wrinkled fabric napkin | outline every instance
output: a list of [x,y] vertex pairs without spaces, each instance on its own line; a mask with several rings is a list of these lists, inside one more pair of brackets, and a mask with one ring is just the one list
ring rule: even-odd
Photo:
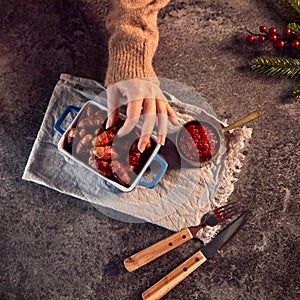
[[[211,164],[201,168],[188,167],[174,156],[174,148],[176,132],[179,128],[169,125],[169,136],[165,147],[161,147],[160,154],[167,160],[169,167],[165,174],[155,188],[151,189],[139,186],[129,193],[125,193],[106,184],[104,180],[86,168],[61,153],[57,147],[60,135],[54,131],[53,126],[68,105],[82,107],[89,99],[106,106],[106,95],[104,87],[96,81],[84,78],[79,78],[63,73],[55,87],[42,123],[31,152],[23,175],[23,179],[47,186],[58,191],[89,202],[96,207],[99,211],[122,221],[133,222],[150,222],[174,231],[178,231],[187,226],[198,225],[203,214],[217,206],[225,204],[231,194],[245,158],[243,152],[247,148],[252,132],[251,128],[237,128],[224,136],[225,140],[221,147],[218,159]],[[193,119],[211,118],[221,126],[226,124],[217,119],[211,107],[197,92],[181,83],[166,79],[160,79],[161,87],[167,99],[178,115],[181,124]],[[199,237],[205,242],[209,241],[219,227],[203,229]],[[69,113],[62,126],[66,128],[72,121],[74,117]]]

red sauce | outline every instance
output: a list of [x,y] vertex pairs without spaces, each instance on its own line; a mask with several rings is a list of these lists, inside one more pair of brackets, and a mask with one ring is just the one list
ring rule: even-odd
[[182,131],[179,140],[179,144],[182,152],[187,159],[194,161],[198,161],[203,162],[211,159],[217,150],[218,139],[216,135],[211,128],[202,124],[196,123],[192,123],[184,127],[187,129]]

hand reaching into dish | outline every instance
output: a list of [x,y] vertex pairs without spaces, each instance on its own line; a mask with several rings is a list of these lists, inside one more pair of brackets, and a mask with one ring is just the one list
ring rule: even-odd
[[117,136],[120,137],[124,136],[131,132],[138,122],[142,115],[143,121],[141,132],[141,136],[139,140],[138,147],[139,151],[143,152],[149,140],[155,126],[156,118],[158,123],[158,144],[164,145],[168,126],[168,118],[173,125],[178,126],[178,120],[175,112],[171,107],[160,89],[158,78],[136,78],[131,80],[122,81],[112,84],[107,87],[108,111],[108,115],[107,128],[115,124],[119,116],[120,106],[125,104],[127,105],[126,118],[125,122],[118,132]]

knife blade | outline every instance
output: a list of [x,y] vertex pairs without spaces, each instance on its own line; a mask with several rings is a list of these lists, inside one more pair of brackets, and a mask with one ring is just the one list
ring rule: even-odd
[[218,233],[214,239],[205,246],[198,251],[184,262],[160,280],[147,290],[141,294],[144,300],[157,300],[164,296],[184,279],[201,265],[208,259],[214,256],[239,230],[246,222],[252,213],[249,209],[234,221],[230,223],[227,227]]

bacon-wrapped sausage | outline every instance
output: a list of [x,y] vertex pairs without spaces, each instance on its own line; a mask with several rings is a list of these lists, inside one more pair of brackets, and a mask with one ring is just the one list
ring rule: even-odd
[[86,134],[78,143],[76,147],[76,151],[78,154],[85,153],[89,153],[93,137],[91,134]]
[[100,159],[107,160],[111,160],[118,159],[119,155],[111,146],[105,145],[107,146],[100,146],[96,147],[91,150],[91,155],[93,155]]
[[132,166],[136,165],[139,161],[141,157],[141,152],[136,152],[130,151],[128,157],[128,161],[129,165],[133,165]]
[[86,109],[86,115],[89,117],[95,115],[95,107],[91,105],[88,105]]
[[87,130],[84,128],[80,130],[79,133],[80,138],[82,138],[87,134]]
[[106,177],[110,177],[113,176],[112,170],[111,167],[110,162],[103,160],[98,159],[91,156],[88,162],[91,167],[95,170],[102,175]]
[[129,185],[131,181],[131,179],[129,175],[129,173],[125,168],[123,164],[120,161],[114,160],[110,163],[113,175],[121,184],[125,185]]
[[95,113],[95,117],[100,118],[104,121],[103,122],[105,121],[107,113],[106,112],[101,110],[97,110]]
[[96,136],[103,132],[105,130],[101,127],[97,128],[96,128],[94,132],[94,133]]
[[119,128],[118,126],[113,126],[102,132],[93,139],[93,144],[95,147],[108,145],[110,143],[113,141]]
[[70,129],[66,136],[68,146],[69,145],[71,145],[74,141],[75,140],[78,138],[78,130],[74,127]]
[[102,124],[103,120],[102,118],[94,117],[95,116],[91,116],[80,120],[78,124],[79,127],[82,128],[88,128],[100,126]]

